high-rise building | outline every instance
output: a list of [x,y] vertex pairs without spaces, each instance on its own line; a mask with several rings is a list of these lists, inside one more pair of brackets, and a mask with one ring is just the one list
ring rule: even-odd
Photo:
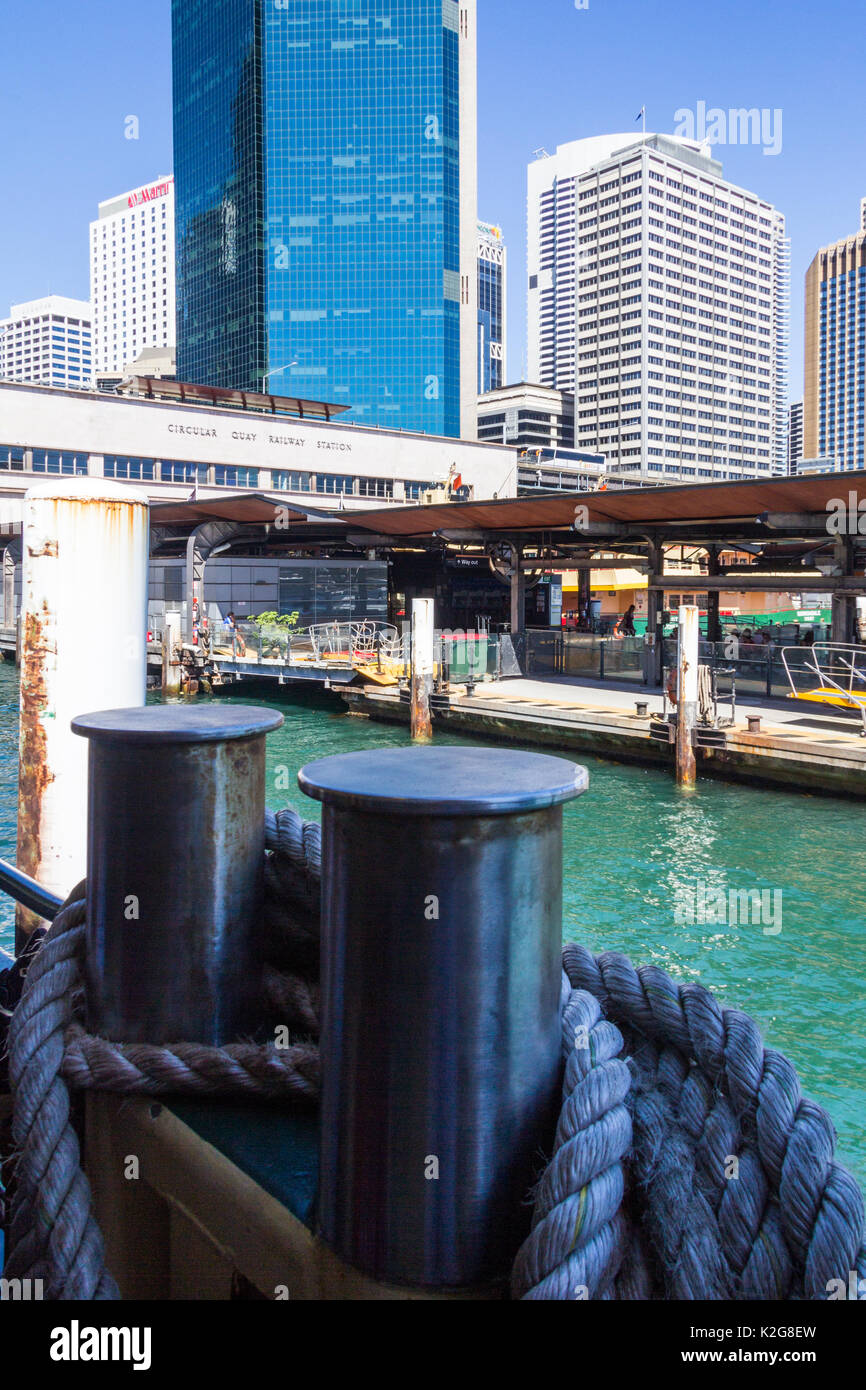
[[477,250],[478,266],[478,393],[482,394],[500,388],[503,383],[505,351],[506,250],[500,227],[479,221]]
[[335,0],[301,0],[262,7],[256,0],[173,0],[173,68],[178,290],[178,375],[181,380],[279,393],[351,406],[351,420],[450,436],[475,434],[477,280],[475,0],[380,0],[367,11]]
[[866,393],[866,227],[860,231],[820,249],[807,269],[805,280],[805,365],[803,423],[803,450],[807,458],[833,458],[840,469],[864,468],[864,397]]
[[91,334],[91,307],[88,302],[50,294],[40,299],[11,306],[9,317],[0,321],[0,379],[66,388],[89,387],[92,379]]
[[796,474],[798,470],[797,464],[803,457],[803,401],[791,403],[789,410],[788,455],[788,474]]
[[97,219],[90,224],[90,277],[93,318],[93,376],[120,374],[146,349],[173,347],[175,340],[174,182],[172,176],[161,176],[153,182],[99,203]]
[[526,382],[521,382],[500,387],[478,397],[478,441],[519,447],[516,466],[517,492],[561,490],[579,491],[595,485],[605,471],[605,459],[599,452],[574,450],[574,400],[571,394]]
[[723,179],[721,164],[696,142],[659,134],[619,134],[576,141],[530,163],[528,183],[528,374],[532,380],[575,394],[576,448],[595,449],[607,455],[610,471],[629,472],[637,467],[649,479],[699,481],[787,472],[787,387],[789,252],[783,217],[771,204]]
[[572,394],[530,383],[523,382],[501,387],[478,398],[478,438],[487,442],[569,449],[574,448],[574,399]]
[[866,232],[866,197],[862,197],[860,206],[861,220],[860,228],[861,232]]

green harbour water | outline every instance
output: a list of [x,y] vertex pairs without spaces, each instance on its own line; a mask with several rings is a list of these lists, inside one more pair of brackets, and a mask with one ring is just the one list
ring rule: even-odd
[[[723,1003],[753,1015],[767,1042],[787,1054],[797,1067],[804,1093],[827,1107],[839,1133],[839,1155],[866,1187],[866,803],[796,794],[704,779],[693,794],[679,793],[667,772],[582,757],[590,772],[590,791],[564,809],[564,938],[582,941],[594,951],[618,950],[638,964],[656,963],[679,981],[698,980],[715,991]],[[308,819],[319,819],[320,806],[299,792],[296,773],[304,763],[342,751],[408,744],[407,728],[346,716],[337,697],[307,692],[277,695],[261,685],[219,695],[219,699],[279,708],[286,718],[283,727],[268,738],[268,804],[275,809],[288,803]],[[0,668],[0,855],[14,860],[17,774],[17,671],[7,664]],[[708,903],[716,891],[740,891],[765,890],[770,911],[762,924],[691,921],[688,907],[700,893]],[[13,937],[11,904],[0,900],[0,942],[10,950]],[[438,743],[462,743],[460,738],[437,733]]]

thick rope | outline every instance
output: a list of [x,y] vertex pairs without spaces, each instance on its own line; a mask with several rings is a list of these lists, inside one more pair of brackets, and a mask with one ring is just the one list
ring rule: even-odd
[[586,993],[571,990],[563,976],[562,1048],[565,1071],[562,1108],[554,1141],[553,1155],[537,1188],[531,1233],[518,1255],[512,1276],[515,1295],[546,1299],[598,1298],[607,1296],[625,1253],[629,1232],[623,1212],[625,1181],[624,1158],[632,1142],[631,1118],[625,1103],[632,1082],[627,1065],[619,1058],[623,1041],[617,1029],[603,1019],[598,1003]]
[[[219,1049],[186,1042],[165,1046],[114,1043],[87,1034],[80,1024],[85,907],[83,885],[79,885],[53,922],[32,962],[8,1031],[9,1077],[14,1101],[13,1134],[16,1156],[5,1277],[43,1279],[46,1299],[118,1298],[117,1286],[105,1268],[103,1240],[91,1210],[91,1190],[81,1168],[78,1138],[70,1118],[70,1086],[129,1094],[184,1094],[278,1098],[313,1104],[319,1092],[319,1053],[315,1044],[296,1042],[286,1047],[239,1042]],[[319,826],[305,825],[293,811],[283,811],[267,820],[265,845],[273,851],[266,863],[266,914],[276,892],[285,895],[274,916],[279,934],[281,908],[290,907],[290,917],[284,914],[279,956],[301,970],[318,938]],[[301,975],[269,969],[264,980],[265,1000],[288,1025],[310,1035],[318,1032],[318,986]]]
[[[756,1023],[737,1010],[723,1008],[709,991],[697,984],[678,985],[657,966],[634,968],[626,957],[610,952],[596,958],[584,947],[569,944],[564,951],[565,980],[563,1108],[551,1158],[537,1189],[532,1231],[516,1257],[512,1283],[515,1296],[529,1298],[820,1299],[866,1273],[863,1198],[853,1176],[833,1159],[835,1132],[824,1109],[802,1098],[794,1066],[776,1050],[764,1048]],[[621,1071],[627,1056],[633,1079],[624,1091]],[[630,1231],[623,1215],[634,1214]]]
[[218,1048],[192,1043],[180,1043],[163,1046],[115,1043],[87,1033],[77,1024],[68,1029],[61,1074],[76,1088],[131,1094],[217,1095],[223,1098],[250,1097],[317,1101],[319,1091],[319,1048],[300,1044],[281,1049],[272,1044],[262,1046],[244,1043],[231,1044]]
[[321,832],[318,824],[303,821],[297,813],[287,808],[275,813],[266,811],[265,834],[266,847],[270,852],[265,867],[264,947],[267,961],[282,972],[303,978],[317,976],[319,965],[321,848]]
[[43,1279],[46,1299],[111,1299],[119,1296],[115,1283],[105,1269],[103,1240],[91,1211],[90,1186],[81,1169],[78,1139],[70,1120],[70,1094],[61,1074],[65,1031],[72,1021],[79,982],[78,957],[84,935],[84,900],[66,902],[51,927],[28,972],[21,1000],[10,1021],[8,1044],[10,1083],[14,1099],[13,1138],[17,1154],[5,1277]]
[[276,812],[265,810],[265,847],[284,857],[298,870],[318,880],[321,875],[321,826],[315,822],[305,821],[289,807]]

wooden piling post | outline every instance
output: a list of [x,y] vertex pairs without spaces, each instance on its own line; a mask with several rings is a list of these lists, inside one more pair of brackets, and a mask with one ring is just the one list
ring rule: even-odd
[[181,643],[181,616],[178,612],[165,613],[164,623],[162,657],[162,689],[165,694],[178,695],[181,685],[181,665],[176,653]]
[[693,605],[683,605],[679,607],[678,628],[677,728],[676,735],[676,780],[679,787],[694,788],[696,777],[696,764],[693,746],[693,738],[697,715],[698,690],[699,628],[699,609]]
[[429,741],[432,737],[432,727],[430,711],[430,696],[432,687],[434,630],[433,623],[433,598],[414,598],[412,602],[410,640],[410,730],[413,741]]

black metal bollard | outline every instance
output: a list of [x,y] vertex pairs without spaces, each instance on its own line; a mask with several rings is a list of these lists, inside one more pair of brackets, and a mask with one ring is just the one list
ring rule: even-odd
[[486,748],[421,747],[339,755],[307,765],[298,776],[303,791],[323,802],[322,983],[322,1098],[318,1219],[322,1236],[344,1259],[380,1280],[429,1287],[468,1287],[504,1276],[529,1223],[527,1196],[541,1148],[552,1143],[560,1086],[562,803],[586,790],[587,770],[561,758]]
[[72,720],[73,731],[89,739],[86,980],[88,1027],[109,1039],[158,1043],[185,1040],[220,1046],[256,1025],[261,999],[261,961],[257,947],[263,888],[265,773],[265,735],[283,723],[280,713],[244,706],[156,706],[89,713]]

